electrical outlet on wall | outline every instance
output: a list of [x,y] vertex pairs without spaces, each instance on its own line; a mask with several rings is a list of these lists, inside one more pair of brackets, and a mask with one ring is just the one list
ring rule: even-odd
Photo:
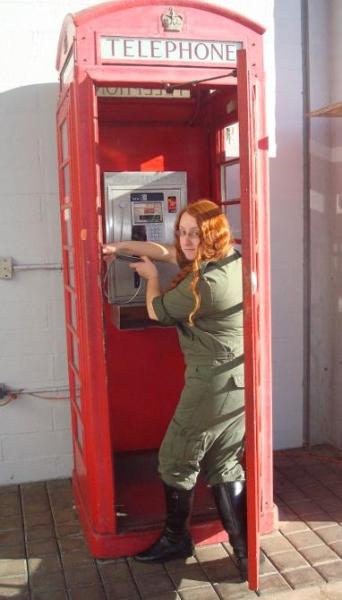
[[8,257],[4,258],[0,258],[0,279],[11,279],[13,274],[12,262],[12,258],[11,257]]

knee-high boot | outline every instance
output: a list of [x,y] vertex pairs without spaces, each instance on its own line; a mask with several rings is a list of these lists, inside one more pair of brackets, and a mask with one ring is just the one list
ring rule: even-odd
[[167,514],[164,528],[160,536],[155,543],[144,551],[134,556],[135,559],[142,562],[161,562],[177,558],[185,558],[193,555],[194,548],[188,528],[193,499],[193,490],[187,490],[175,488],[164,484],[165,497],[166,501],[166,510]]
[[233,548],[242,580],[246,580],[248,577],[247,564],[248,566],[247,553],[247,517],[245,481],[236,481],[234,482],[227,482],[214,485],[212,489],[219,516],[223,525],[229,536],[229,540]]

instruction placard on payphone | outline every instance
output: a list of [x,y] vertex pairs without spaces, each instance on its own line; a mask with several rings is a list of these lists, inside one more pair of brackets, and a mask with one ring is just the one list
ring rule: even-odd
[[[186,172],[106,172],[104,176],[105,199],[106,205],[106,236],[107,242],[130,240],[151,241],[169,244],[174,244],[174,226],[177,213],[187,203],[186,192]],[[136,278],[126,263],[115,260],[108,283],[108,299],[111,304],[127,304],[131,299],[134,304],[143,304],[145,300],[145,285],[143,281],[139,293],[135,295],[136,289]],[[177,267],[160,261],[158,267],[162,289],[166,287],[177,271]]]

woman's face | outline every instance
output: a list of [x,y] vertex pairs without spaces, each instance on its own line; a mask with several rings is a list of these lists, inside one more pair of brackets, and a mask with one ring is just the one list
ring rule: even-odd
[[181,216],[179,224],[179,228],[178,233],[180,242],[180,246],[183,253],[186,259],[190,261],[194,260],[197,252],[198,247],[200,243],[200,231],[195,218],[186,212]]

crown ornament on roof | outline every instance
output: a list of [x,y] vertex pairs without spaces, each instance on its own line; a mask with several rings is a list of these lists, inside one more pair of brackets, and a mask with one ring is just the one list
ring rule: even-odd
[[161,19],[164,31],[176,31],[178,32],[182,30],[184,17],[176,12],[173,8],[169,8],[169,11],[161,16]]

